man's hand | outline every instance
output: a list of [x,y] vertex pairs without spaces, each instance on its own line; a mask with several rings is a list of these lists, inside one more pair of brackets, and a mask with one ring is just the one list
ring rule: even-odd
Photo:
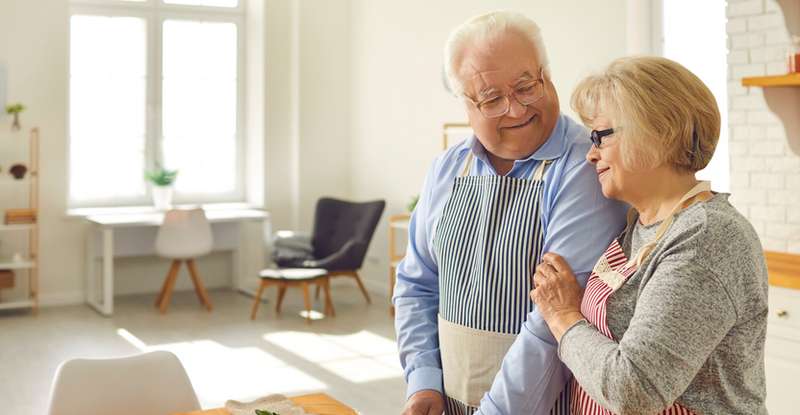
[[444,411],[444,397],[438,391],[432,390],[422,390],[413,394],[406,403],[402,415],[441,415]]

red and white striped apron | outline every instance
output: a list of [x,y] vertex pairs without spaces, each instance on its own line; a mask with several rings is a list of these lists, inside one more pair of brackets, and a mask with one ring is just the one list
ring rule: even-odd
[[[610,339],[615,340],[607,324],[607,302],[611,295],[624,284],[629,277],[634,274],[648,253],[644,246],[633,260],[629,260],[625,254],[619,242],[618,238],[613,241],[598,261],[593,270],[588,280],[581,306],[581,312],[590,324],[596,327],[598,331]],[[574,415],[614,415],[611,411],[607,410],[589,396],[574,377],[571,383],[571,393],[570,412]],[[662,224],[656,233],[656,239],[648,245],[652,248],[663,235],[672,222],[674,214],[696,202],[710,198],[710,184],[706,182],[701,182],[682,198],[668,218]],[[691,410],[675,402],[674,404],[660,413],[667,415],[696,415]],[[629,214],[629,225],[634,217]]]

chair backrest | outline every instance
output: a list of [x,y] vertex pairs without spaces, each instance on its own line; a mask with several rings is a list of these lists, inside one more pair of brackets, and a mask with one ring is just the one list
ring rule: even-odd
[[369,202],[358,203],[330,198],[322,198],[317,202],[312,239],[313,253],[315,258],[323,258],[336,252],[348,242],[353,241],[363,244],[363,249],[353,258],[349,258],[346,268],[357,269],[361,267],[369,244],[385,207],[385,201],[381,200]]
[[77,359],[69,360],[61,364],[56,373],[50,398],[49,415],[71,415],[82,414],[105,415],[164,415],[182,412],[188,412],[200,409],[198,400],[183,366],[173,353],[166,351],[156,351],[127,357],[107,359]]
[[175,209],[165,212],[164,220],[158,232],[155,249],[159,256],[178,259],[186,259],[199,257],[207,254],[212,250],[213,242],[211,227],[202,208],[195,209]]

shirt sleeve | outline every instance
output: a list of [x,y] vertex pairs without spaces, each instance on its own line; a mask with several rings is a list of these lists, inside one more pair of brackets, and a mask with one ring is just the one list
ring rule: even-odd
[[672,405],[687,388],[715,348],[736,322],[736,313],[734,304],[720,279],[714,272],[699,264],[676,260],[666,260],[659,263],[652,277],[640,291],[633,317],[628,328],[618,343],[608,338],[584,321],[573,326],[561,337],[560,356],[572,371],[584,390],[601,405],[617,414],[657,413]]
[[429,234],[428,225],[432,209],[432,189],[435,179],[436,162],[433,164],[427,176],[418,202],[409,222],[409,238],[406,255],[397,268],[395,292],[393,300],[395,308],[395,326],[401,364],[404,370],[405,379],[408,385],[406,394],[407,398],[418,391],[427,389],[443,392],[443,384],[441,362],[438,338],[438,325],[439,293],[438,268],[429,245]]
[[[545,197],[548,208],[544,211],[543,222],[545,229],[543,252],[554,252],[565,258],[570,264],[580,284],[584,287],[593,266],[610,242],[624,228],[626,205],[607,199],[602,195],[593,166],[581,160],[569,168],[565,168],[560,177],[550,178],[553,182]],[[490,390],[482,399],[479,414],[548,414],[555,403],[570,377],[569,371],[558,358],[556,342],[538,310],[534,308],[508,352]]]

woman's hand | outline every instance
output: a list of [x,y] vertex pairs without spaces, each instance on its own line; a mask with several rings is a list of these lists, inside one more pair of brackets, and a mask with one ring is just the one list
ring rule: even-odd
[[542,261],[537,267],[533,277],[534,288],[529,295],[536,304],[540,313],[547,323],[556,340],[560,342],[561,338],[568,328],[583,318],[580,309],[583,291],[567,262],[559,255],[552,253],[547,253],[543,255]]

